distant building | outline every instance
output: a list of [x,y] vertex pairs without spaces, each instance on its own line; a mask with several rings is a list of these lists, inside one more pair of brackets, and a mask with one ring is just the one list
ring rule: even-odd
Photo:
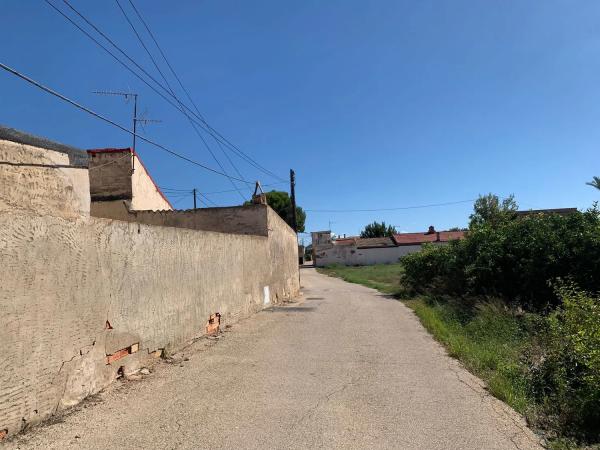
[[465,231],[436,231],[434,227],[430,226],[428,232],[408,233],[395,234],[391,237],[375,238],[348,237],[333,239],[330,231],[312,232],[313,258],[315,266],[321,267],[334,264],[349,265],[362,265],[385,264],[398,262],[401,257],[421,250],[423,243],[430,243],[440,245],[447,244],[449,241],[464,238]]
[[518,216],[527,216],[541,214],[546,215],[550,214],[567,215],[577,212],[577,208],[555,208],[553,209],[547,209],[527,210],[517,211],[516,214]]

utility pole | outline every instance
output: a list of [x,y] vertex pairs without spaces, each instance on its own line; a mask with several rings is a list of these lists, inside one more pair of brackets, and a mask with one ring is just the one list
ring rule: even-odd
[[194,210],[197,209],[196,196],[196,192],[197,192],[196,188],[193,188],[193,200]]
[[290,168],[290,190],[291,194],[292,212],[292,222],[294,231],[296,234],[298,233],[297,218],[296,204],[295,191],[295,172]]
[[150,123],[159,123],[161,120],[155,120],[139,118],[137,115],[137,104],[138,94],[130,92],[108,91],[93,91],[93,93],[101,95],[107,95],[120,96],[124,97],[126,101],[133,99],[134,106],[133,109],[133,116],[132,120],[133,124],[133,132],[132,155],[132,173],[135,169],[135,151],[136,145],[137,125],[138,121],[144,125]]

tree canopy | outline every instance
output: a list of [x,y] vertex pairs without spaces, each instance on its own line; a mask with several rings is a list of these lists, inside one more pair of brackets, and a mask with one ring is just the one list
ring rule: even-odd
[[384,221],[380,222],[374,221],[373,223],[366,225],[360,235],[361,238],[389,237],[397,233],[395,228],[391,225],[386,225]]
[[[291,199],[288,193],[284,191],[278,191],[272,190],[272,191],[265,193],[268,205],[291,227],[293,227],[293,219]],[[306,214],[301,207],[296,206],[297,224],[298,232],[304,232],[305,226]],[[248,201],[243,204],[248,205],[252,203]]]
[[501,201],[498,196],[490,193],[479,197],[475,202],[473,207],[474,211],[470,216],[469,228],[486,223],[494,225],[499,224],[507,218],[514,217],[514,213],[517,211],[518,207],[513,194]]

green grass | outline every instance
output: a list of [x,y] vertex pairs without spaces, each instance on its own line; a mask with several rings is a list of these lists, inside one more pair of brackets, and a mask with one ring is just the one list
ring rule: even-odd
[[413,310],[427,330],[446,347],[450,355],[460,360],[466,368],[485,381],[490,392],[522,414],[527,414],[533,403],[528,395],[529,389],[525,369],[520,360],[520,355],[529,342],[529,337],[521,317],[516,316],[499,304],[493,303],[478,303],[472,310],[464,311],[463,307],[454,306],[451,301],[437,302],[423,298],[405,300],[405,304]]
[[334,265],[323,268],[316,269],[322,273],[330,276],[337,277],[349,282],[359,284],[376,289],[387,294],[400,295],[402,286],[401,287],[402,264],[381,264],[369,266],[348,266]]
[[319,269],[320,273],[341,278],[349,282],[361,284],[401,298],[404,303],[414,311],[426,329],[440,342],[446,347],[450,355],[460,360],[466,368],[485,381],[491,393],[508,404],[520,413],[526,414],[533,404],[528,396],[527,379],[519,357],[529,340],[523,318],[512,313],[500,303],[479,303],[467,309],[463,305],[448,299],[438,301],[425,297],[407,299],[402,284],[402,264],[390,264],[357,267],[335,266]]

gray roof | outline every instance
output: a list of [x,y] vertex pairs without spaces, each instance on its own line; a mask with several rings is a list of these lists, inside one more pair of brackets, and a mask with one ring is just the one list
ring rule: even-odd
[[7,127],[0,125],[0,140],[5,140],[55,151],[67,154],[71,165],[82,166],[88,167],[88,157],[85,151],[71,146],[51,141],[45,138],[32,135]]

